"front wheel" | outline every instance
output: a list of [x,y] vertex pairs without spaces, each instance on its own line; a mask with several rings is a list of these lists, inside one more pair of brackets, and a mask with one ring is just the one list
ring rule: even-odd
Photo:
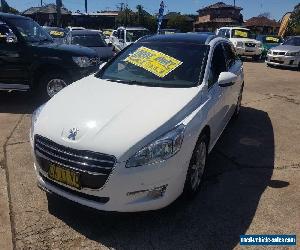
[[200,136],[200,137],[194,150],[190,163],[187,174],[184,188],[183,195],[188,198],[193,198],[197,193],[200,189],[202,182],[204,170],[206,166],[207,159],[208,153],[208,143],[207,136],[204,134]]
[[50,99],[69,84],[69,82],[67,78],[63,73],[57,72],[49,72],[42,76],[39,82],[38,91],[37,96],[38,94],[38,98],[43,99],[41,100],[46,101]]

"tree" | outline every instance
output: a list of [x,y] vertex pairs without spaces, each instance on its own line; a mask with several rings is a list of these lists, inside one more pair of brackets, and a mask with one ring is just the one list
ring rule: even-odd
[[299,35],[300,33],[300,3],[296,5],[292,14],[291,15],[287,29],[285,35],[288,36],[295,35]]
[[5,12],[9,13],[18,14],[19,12],[18,10],[9,6],[5,0],[1,0],[0,5],[0,10],[1,12]]
[[187,32],[192,30],[193,26],[192,22],[190,22],[186,16],[179,14],[175,14],[177,15],[171,15],[168,20],[167,24],[167,28],[178,29],[182,32]]

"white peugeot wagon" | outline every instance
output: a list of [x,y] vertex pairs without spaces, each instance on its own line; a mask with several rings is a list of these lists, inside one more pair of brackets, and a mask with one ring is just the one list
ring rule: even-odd
[[232,116],[237,116],[240,110],[244,81],[243,64],[236,55],[232,44],[226,39],[212,35],[190,34],[173,34],[149,36],[143,38],[125,49],[100,69],[98,73],[80,80],[65,88],[44,105],[37,109],[32,116],[31,141],[34,154],[34,163],[39,185],[42,189],[78,203],[100,210],[129,212],[160,209],[170,204],[182,194],[192,198],[200,188],[208,154],[212,149]]

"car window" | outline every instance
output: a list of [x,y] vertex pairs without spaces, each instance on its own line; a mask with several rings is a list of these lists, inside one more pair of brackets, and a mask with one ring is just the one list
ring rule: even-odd
[[94,34],[88,35],[90,34],[85,34],[83,35],[73,35],[72,37],[72,41],[71,43],[76,45],[80,45],[86,47],[105,47],[107,46],[104,40],[100,34]]
[[128,47],[121,53],[110,63],[101,72],[98,77],[120,83],[159,87],[192,87],[198,85],[200,79],[202,79],[203,74],[206,63],[209,46],[207,45],[188,43],[190,44],[170,42],[166,43],[154,42],[142,42],[138,43],[135,43]]
[[285,45],[300,46],[300,37],[295,37],[291,38],[282,44]]
[[227,29],[225,31],[225,36],[226,38],[230,38],[230,31],[231,30]]
[[236,59],[236,55],[234,50],[232,46],[228,43],[225,43],[223,44],[224,48],[226,63],[228,69],[235,63]]
[[208,86],[209,88],[217,82],[220,74],[222,72],[226,72],[227,70],[226,66],[226,62],[223,48],[222,44],[218,44],[215,48],[213,54],[212,60],[211,62],[210,73],[208,81]]
[[224,37],[225,37],[225,29],[221,29],[220,31],[219,29],[218,35]]

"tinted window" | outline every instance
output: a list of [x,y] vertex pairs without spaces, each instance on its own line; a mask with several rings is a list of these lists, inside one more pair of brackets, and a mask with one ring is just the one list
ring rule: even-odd
[[223,46],[224,46],[224,50],[225,54],[227,67],[229,68],[235,63],[236,57],[235,51],[233,50],[232,46],[228,43],[224,43]]
[[210,74],[208,82],[208,87],[212,86],[214,84],[218,81],[219,76],[221,72],[226,72],[227,70],[226,66],[226,62],[224,54],[223,46],[220,44],[216,46],[213,53],[213,56],[211,64]]
[[189,87],[196,86],[203,74],[205,64],[209,46],[196,44],[173,43],[147,42],[141,43],[136,43],[128,47],[111,62],[103,71],[99,73],[99,77],[110,80],[118,80],[122,83],[152,86],[171,87]]
[[105,42],[100,34],[96,34],[94,35],[73,35],[72,38],[72,44],[81,45],[81,46],[90,47],[105,47],[107,46]]
[[296,37],[292,38],[283,43],[285,45],[300,46],[300,37]]

